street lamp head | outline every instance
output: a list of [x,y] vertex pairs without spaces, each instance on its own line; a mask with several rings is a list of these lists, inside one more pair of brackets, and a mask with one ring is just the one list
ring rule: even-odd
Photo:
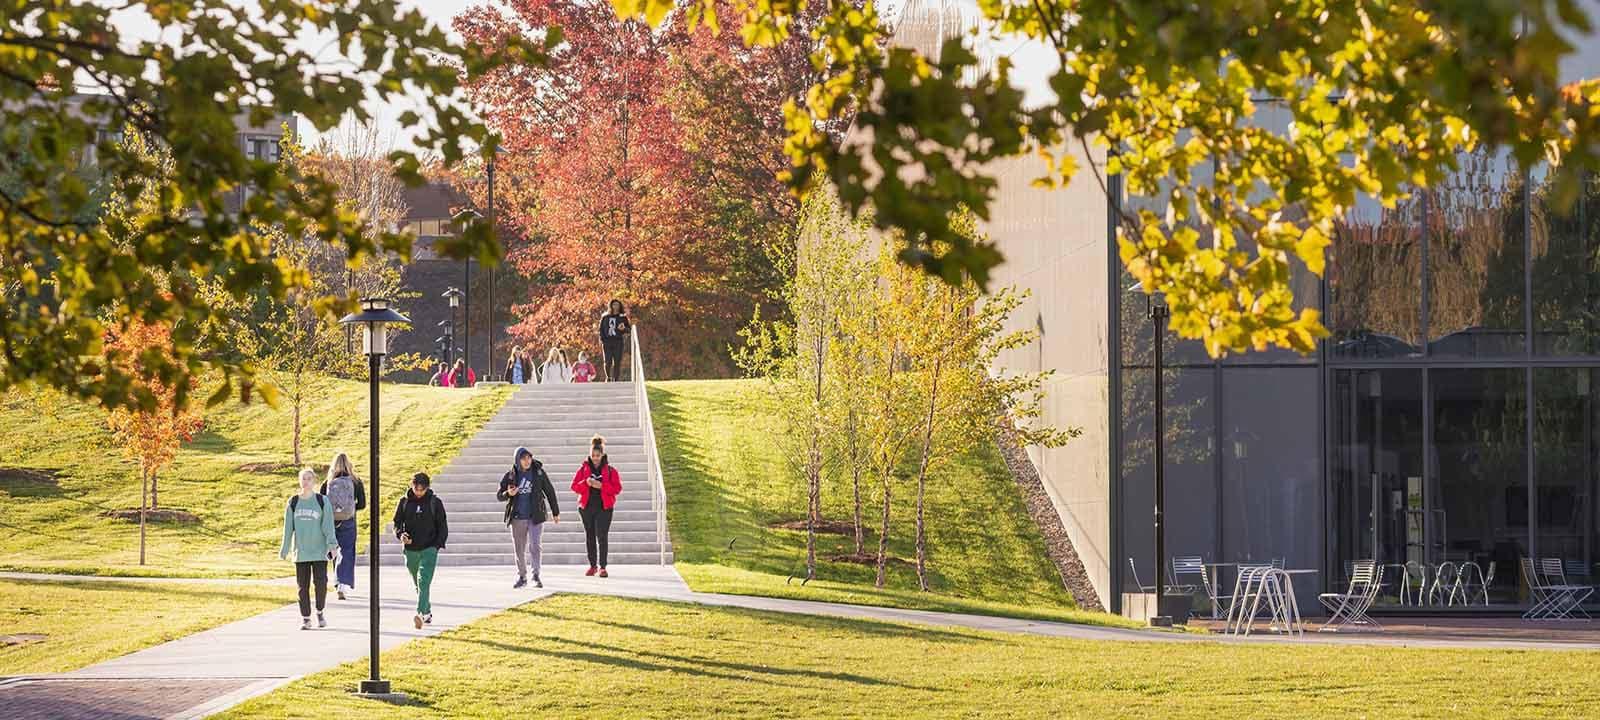
[[449,307],[454,308],[459,307],[463,294],[458,288],[450,287],[441,295],[447,300]]
[[347,325],[360,325],[363,331],[363,353],[372,356],[379,356],[387,354],[387,335],[386,326],[391,323],[410,323],[409,319],[389,307],[389,300],[382,298],[366,298],[361,300],[362,311],[345,316],[340,322]]
[[472,208],[466,208],[456,213],[452,218],[458,232],[462,229],[481,220],[483,216],[480,212]]

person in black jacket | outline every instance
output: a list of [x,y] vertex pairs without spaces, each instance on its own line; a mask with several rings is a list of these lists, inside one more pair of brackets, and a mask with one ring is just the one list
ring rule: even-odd
[[542,524],[546,521],[545,505],[548,505],[550,519],[559,524],[559,506],[553,486],[543,466],[526,447],[520,447],[515,451],[512,469],[503,476],[497,494],[498,499],[506,503],[504,518],[512,533],[518,573],[514,588],[523,588],[527,583],[527,566],[531,560],[533,582],[536,588],[543,588],[540,576]]
[[614,298],[609,304],[609,312],[600,319],[599,333],[604,353],[604,362],[606,374],[605,381],[609,382],[621,380],[621,369],[625,341],[631,330],[631,324],[626,314],[623,302]]
[[419,472],[413,476],[410,490],[397,506],[393,524],[397,538],[404,544],[404,553],[407,567],[418,593],[417,610],[413,620],[417,630],[432,620],[430,597],[430,589],[437,561],[438,551],[445,548],[448,532],[446,513],[443,503],[431,490],[429,475]]

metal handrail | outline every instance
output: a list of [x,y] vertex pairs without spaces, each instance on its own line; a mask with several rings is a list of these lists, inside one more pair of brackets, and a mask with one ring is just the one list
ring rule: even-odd
[[656,521],[656,535],[660,564],[666,564],[666,554],[665,491],[651,414],[640,347],[638,325],[633,325],[631,331],[631,381],[634,386],[640,426],[644,437],[644,446],[646,454],[646,474],[651,493],[651,505]]

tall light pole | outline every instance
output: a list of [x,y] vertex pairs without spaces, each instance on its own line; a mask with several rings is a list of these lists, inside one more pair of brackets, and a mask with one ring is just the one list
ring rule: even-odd
[[[470,254],[464,262],[465,268],[463,298],[464,302],[463,321],[463,348],[462,355],[469,370],[471,365],[470,348],[470,305],[471,271],[472,262]],[[462,232],[469,225],[482,219],[482,214],[473,209],[469,208],[456,213],[452,218],[457,232]]]
[[1165,612],[1165,591],[1164,572],[1166,561],[1164,539],[1164,508],[1165,504],[1164,485],[1164,389],[1163,366],[1164,335],[1169,315],[1163,292],[1147,294],[1147,310],[1152,326],[1154,353],[1154,418],[1155,430],[1154,453],[1154,513],[1153,517],[1156,567],[1155,578],[1156,611],[1149,621],[1156,626],[1172,626],[1172,615]]
[[[495,371],[493,355],[496,328],[495,319],[495,288],[498,263],[490,269],[488,297],[488,329],[487,336],[488,356],[486,370],[492,378]],[[497,145],[487,162],[486,170],[487,180],[487,204],[489,227],[492,236],[496,228],[495,186],[496,160],[499,152]]]
[[369,506],[370,630],[370,677],[360,683],[359,691],[364,694],[381,695],[390,694],[390,682],[381,679],[379,664],[380,624],[380,505],[381,495],[379,482],[380,454],[379,424],[380,420],[379,385],[382,358],[387,352],[387,323],[410,323],[406,317],[389,308],[389,300],[381,298],[366,298],[361,301],[362,312],[345,316],[340,322],[346,326],[360,325],[363,335],[363,351],[369,359]]

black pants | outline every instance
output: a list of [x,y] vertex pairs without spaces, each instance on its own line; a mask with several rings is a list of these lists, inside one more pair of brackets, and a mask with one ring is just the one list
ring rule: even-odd
[[582,508],[579,513],[584,525],[587,554],[591,567],[606,568],[608,536],[614,510],[595,508]]
[[607,382],[620,381],[622,373],[621,369],[624,352],[624,342],[619,341],[604,341],[603,346],[604,362]]
[[328,579],[327,561],[296,562],[296,575],[299,607],[302,617],[311,617],[310,586],[315,583],[315,606],[318,613],[325,609]]

